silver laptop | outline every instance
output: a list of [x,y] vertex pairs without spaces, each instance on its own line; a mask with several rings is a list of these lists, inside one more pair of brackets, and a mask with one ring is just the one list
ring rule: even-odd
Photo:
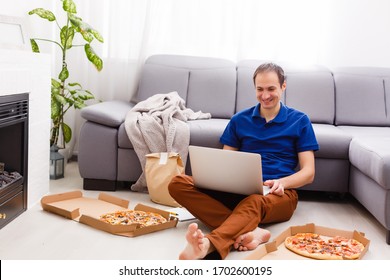
[[269,188],[263,185],[262,176],[261,156],[259,154],[211,148],[196,146],[189,146],[189,155],[193,179],[196,187],[232,193],[247,195],[257,193],[265,195],[268,194]]

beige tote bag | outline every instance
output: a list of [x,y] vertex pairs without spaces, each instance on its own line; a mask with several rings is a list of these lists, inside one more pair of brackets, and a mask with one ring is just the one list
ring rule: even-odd
[[170,195],[168,189],[168,185],[173,177],[180,174],[184,173],[184,168],[182,160],[178,153],[171,152],[169,153],[154,153],[146,155],[145,171],[145,175],[150,198],[153,202],[165,205],[176,207],[181,207]]

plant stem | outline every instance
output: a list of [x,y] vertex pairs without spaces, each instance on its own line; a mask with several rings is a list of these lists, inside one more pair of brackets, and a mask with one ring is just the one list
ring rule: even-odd
[[49,42],[53,43],[57,45],[63,50],[63,47],[57,42],[52,40],[46,39],[36,38],[32,38],[35,40],[37,40]]

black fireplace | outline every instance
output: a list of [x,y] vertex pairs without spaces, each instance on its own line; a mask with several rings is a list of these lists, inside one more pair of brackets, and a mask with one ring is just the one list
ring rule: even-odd
[[14,219],[27,209],[27,191],[28,147],[28,93],[23,94],[17,94],[4,96],[0,96],[0,229]]

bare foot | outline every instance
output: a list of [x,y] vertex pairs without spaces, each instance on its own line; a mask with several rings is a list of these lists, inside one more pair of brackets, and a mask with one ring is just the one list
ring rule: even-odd
[[200,259],[204,258],[207,254],[210,248],[210,240],[205,237],[203,233],[198,227],[197,223],[191,223],[188,228],[186,235],[187,244],[185,248],[179,256],[179,260],[191,260]]
[[256,248],[261,244],[266,242],[269,240],[271,235],[269,231],[258,227],[257,228],[250,232],[243,234],[237,238],[234,244],[234,248],[240,251],[243,251],[252,250]]

